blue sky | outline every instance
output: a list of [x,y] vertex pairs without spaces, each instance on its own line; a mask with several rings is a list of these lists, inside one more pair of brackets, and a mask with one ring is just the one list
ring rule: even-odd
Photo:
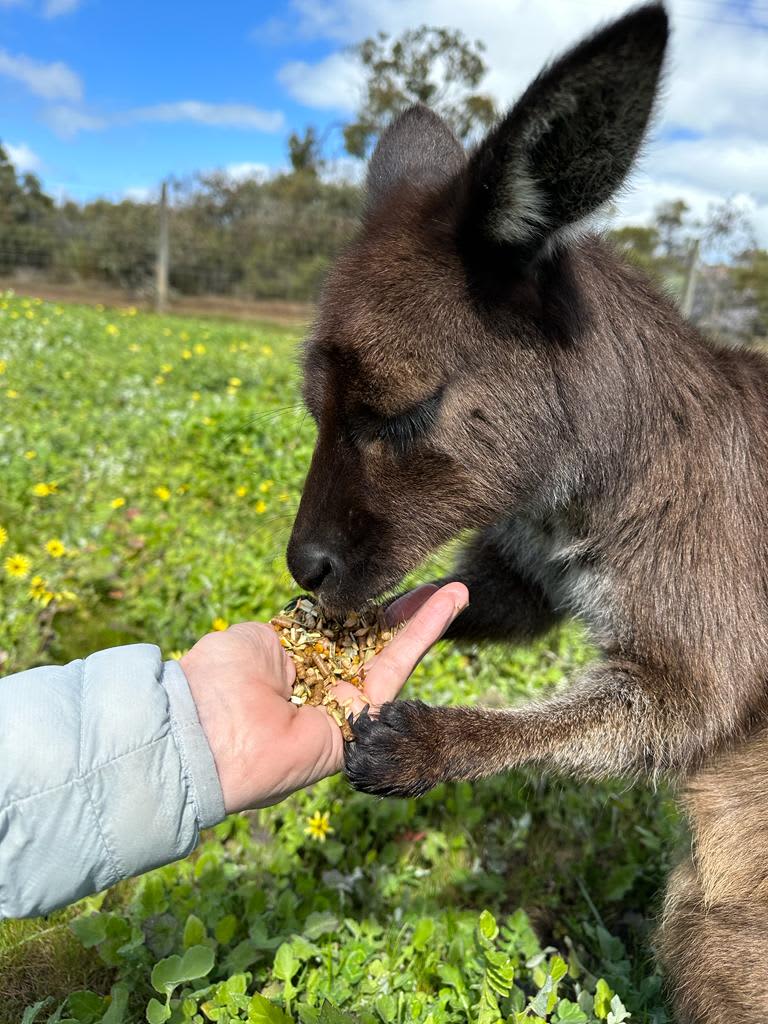
[[[229,168],[234,174],[284,165],[287,133],[313,123],[324,129],[352,114],[361,77],[346,48],[379,28],[393,33],[423,23],[455,26],[486,44],[490,72],[485,86],[501,105],[511,102],[543,62],[599,22],[626,9],[631,0],[252,0],[227,0],[217,5],[199,0],[0,0],[0,137],[20,166],[35,170],[52,193],[80,199],[147,193],[166,175],[184,176],[198,170]],[[768,35],[768,0],[669,0],[675,29],[666,98],[657,130],[621,211],[626,220],[644,219],[660,199],[682,194],[698,213],[720,196],[734,196],[749,210],[764,243],[768,244]],[[331,134],[331,148],[339,156],[338,135]]]

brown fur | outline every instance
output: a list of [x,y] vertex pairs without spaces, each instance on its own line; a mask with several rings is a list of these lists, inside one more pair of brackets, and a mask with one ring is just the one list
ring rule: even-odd
[[470,586],[471,604],[450,633],[475,640],[532,637],[568,613],[581,617],[603,655],[555,698],[514,709],[439,708],[405,700],[359,718],[347,756],[347,774],[358,788],[384,795],[420,794],[444,779],[475,779],[527,763],[588,778],[668,776],[682,780],[695,838],[693,859],[672,876],[660,941],[681,1022],[764,1021],[768,1016],[768,813],[763,782],[768,775],[768,368],[760,357],[715,349],[601,239],[571,230],[585,211],[621,185],[648,121],[666,36],[664,11],[650,4],[586,41],[541,76],[469,160],[439,120],[421,107],[408,112],[388,131],[373,158],[367,214],[359,236],[334,267],[305,357],[305,397],[320,431],[288,553],[290,570],[332,610],[343,611],[389,591],[433,549],[468,527],[476,531],[454,574]]

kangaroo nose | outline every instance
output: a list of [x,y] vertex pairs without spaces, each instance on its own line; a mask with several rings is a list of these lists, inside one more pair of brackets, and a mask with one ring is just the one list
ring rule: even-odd
[[298,584],[305,590],[317,593],[325,580],[338,569],[337,562],[329,551],[317,544],[307,543],[296,547],[290,554],[289,565],[291,573]]

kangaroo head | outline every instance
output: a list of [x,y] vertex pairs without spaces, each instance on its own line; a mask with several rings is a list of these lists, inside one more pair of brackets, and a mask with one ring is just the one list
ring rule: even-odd
[[508,113],[471,154],[466,154],[445,123],[422,105],[408,109],[382,134],[368,167],[364,216],[359,234],[332,269],[304,355],[304,397],[319,433],[288,550],[288,565],[299,585],[315,592],[327,607],[340,613],[395,587],[428,553],[463,530],[482,526],[537,503],[559,486],[574,442],[573,416],[562,399],[562,374],[578,357],[580,337],[591,314],[582,271],[589,249],[577,239],[579,224],[620,189],[636,157],[652,111],[668,34],[667,17],[661,4],[636,9],[584,41],[542,72]]

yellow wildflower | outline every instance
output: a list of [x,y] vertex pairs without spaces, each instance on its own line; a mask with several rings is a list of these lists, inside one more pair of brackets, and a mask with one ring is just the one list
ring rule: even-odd
[[37,454],[35,450],[31,450],[24,451],[24,458],[31,461],[36,458]]
[[189,340],[190,336],[186,330],[182,330],[179,334],[179,337],[182,341],[186,341],[185,342]]
[[242,384],[242,380],[235,376],[229,378],[228,383],[230,387],[235,388],[239,388]]
[[168,501],[171,496],[171,492],[166,486],[162,485],[155,488],[154,493],[156,497],[163,501]]
[[255,512],[258,514],[262,514],[266,511],[267,507],[266,502],[261,498],[255,505]]
[[9,576],[22,579],[28,577],[31,567],[31,560],[22,554],[17,554],[7,557],[4,563],[5,572]]
[[206,350],[206,346],[200,343],[196,343],[193,347],[196,354],[201,355],[205,354]]
[[48,589],[48,585],[41,576],[35,576],[31,581],[30,588],[28,592],[30,598],[47,607],[50,602],[54,598],[54,594]]
[[6,396],[10,399],[15,399],[19,397],[19,392],[15,389],[6,389]]
[[229,624],[224,618],[220,617],[216,617],[212,622],[212,629],[215,631],[223,631],[228,629]]
[[113,337],[117,336],[120,331],[118,326],[110,323],[111,324],[107,324],[105,329],[107,334]]
[[140,351],[140,347],[136,342],[132,343],[128,346],[128,350],[133,353],[136,353]]
[[273,349],[267,345],[263,345],[260,350],[261,354],[266,357],[271,357],[273,354]]
[[125,497],[115,497],[110,503],[111,509],[119,509],[125,505]]
[[160,369],[163,374],[167,374],[171,372],[173,368],[172,364],[167,363],[163,363]]
[[0,526],[0,548],[4,546],[8,539],[8,532],[4,527]]
[[56,537],[46,542],[45,548],[49,555],[54,558],[60,558],[65,554],[66,549],[62,541]]
[[46,497],[53,494],[56,494],[58,490],[58,484],[55,482],[39,482],[33,486],[32,491],[33,494],[38,497]]
[[164,384],[165,380],[165,376],[159,375],[154,378],[154,384],[159,386],[160,385]]
[[182,351],[181,355],[184,360],[189,360],[192,356],[192,351],[186,348]]
[[201,393],[199,391],[196,391],[192,392],[191,397],[192,401],[196,402],[200,401],[201,397]]
[[0,359],[0,375],[4,374],[6,372],[7,366],[7,361],[3,360]]
[[274,481],[270,479],[261,482],[259,486],[259,491],[264,494],[268,493],[272,489],[274,485]]
[[177,661],[181,659],[185,652],[180,649],[176,649],[170,653],[170,658]]
[[307,826],[304,830],[305,834],[309,835],[312,839],[321,842],[325,842],[327,835],[331,834],[335,831],[330,825],[328,812],[322,814],[316,811],[313,816],[307,819]]
[[278,500],[282,502],[286,502],[290,500],[290,496],[288,493],[284,492],[279,495],[278,496]]
[[245,485],[239,485],[236,489],[235,493],[237,497],[245,497],[248,492],[248,487]]

